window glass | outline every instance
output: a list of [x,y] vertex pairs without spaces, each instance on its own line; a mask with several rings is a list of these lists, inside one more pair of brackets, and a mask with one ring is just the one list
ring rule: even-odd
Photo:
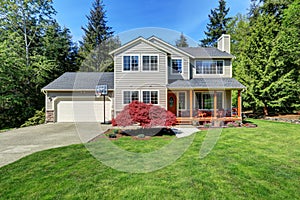
[[143,56],[143,71],[157,71],[158,69],[158,56]]
[[143,102],[146,103],[150,103],[150,92],[148,91],[143,91],[142,95],[143,93]]
[[135,101],[139,101],[139,91],[123,91],[123,104],[127,104],[132,103],[130,102],[137,100]]
[[186,109],[186,105],[185,107],[186,101],[185,96],[185,92],[179,92],[179,98],[178,96],[179,101],[178,105],[179,103],[179,109],[183,110]]
[[172,73],[176,74],[177,73],[182,73],[182,60],[180,59],[172,59],[172,63],[171,61],[172,67]]
[[139,57],[137,56],[123,56],[123,71],[138,71],[139,67]]
[[158,91],[151,91],[151,103],[154,104],[158,104]]
[[[213,109],[214,107],[214,94],[208,93],[198,93],[200,92],[196,93],[196,107],[200,109]],[[217,109],[223,109],[223,93],[221,92],[217,92]]]
[[196,61],[196,74],[223,74],[223,61]]
[[158,91],[143,91],[142,93],[143,97],[143,99],[142,97],[144,103],[158,104]]

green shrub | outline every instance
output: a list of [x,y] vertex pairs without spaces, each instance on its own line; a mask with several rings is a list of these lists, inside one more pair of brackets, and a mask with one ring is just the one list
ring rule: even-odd
[[41,110],[37,110],[35,111],[35,115],[27,120],[22,126],[21,124],[21,127],[25,127],[37,125],[46,123],[45,122],[45,113],[44,108]]

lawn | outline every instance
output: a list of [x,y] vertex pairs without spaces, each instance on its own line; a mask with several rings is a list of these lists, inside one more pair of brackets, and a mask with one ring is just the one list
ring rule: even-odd
[[[192,144],[182,156],[172,164],[162,169],[148,173],[128,173],[118,171],[104,165],[92,156],[84,145],[76,145],[39,152],[24,158],[14,163],[0,168],[0,199],[128,199],[299,199],[300,193],[300,125],[258,120],[250,120],[257,124],[259,128],[229,128],[223,129],[221,136],[213,150],[203,159],[199,159],[199,151],[207,131],[202,131],[196,134]],[[134,152],[150,152],[170,143],[174,138],[170,136],[159,138],[154,138],[150,140],[133,140],[129,138],[122,138],[113,142],[121,148]]]

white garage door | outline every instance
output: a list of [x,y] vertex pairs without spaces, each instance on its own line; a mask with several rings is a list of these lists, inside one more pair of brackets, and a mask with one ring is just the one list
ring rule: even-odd
[[[103,105],[103,101],[60,101],[57,105],[57,122],[103,122],[104,120],[104,114],[103,109],[104,109]],[[111,101],[106,101],[105,104],[106,109],[105,115],[106,121],[112,120],[111,119]]]

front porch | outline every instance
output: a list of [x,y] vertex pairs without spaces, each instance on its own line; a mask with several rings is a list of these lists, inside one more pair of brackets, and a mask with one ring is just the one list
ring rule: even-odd
[[195,122],[201,124],[209,123],[216,124],[223,124],[227,122],[240,121],[242,120],[242,107],[241,90],[238,90],[237,97],[237,104],[236,108],[232,108],[232,90],[207,90],[192,89],[188,90],[176,90],[168,91],[168,110],[172,112],[176,115],[177,119],[177,124],[194,124]]

